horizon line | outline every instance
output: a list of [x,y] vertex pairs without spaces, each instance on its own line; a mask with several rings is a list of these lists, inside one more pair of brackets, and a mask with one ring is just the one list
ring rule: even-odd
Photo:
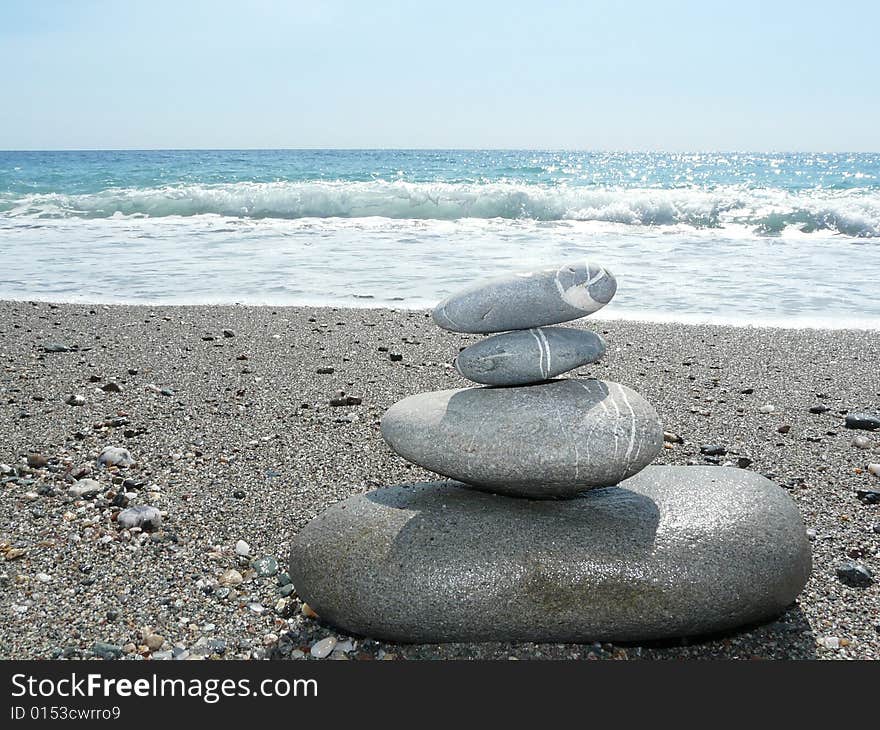
[[293,152],[316,151],[361,152],[365,151],[432,152],[569,152],[597,154],[605,153],[620,154],[763,154],[879,154],[880,150],[841,150],[826,149],[822,150],[800,149],[694,149],[690,150],[630,148],[533,147],[347,147],[329,147],[308,146],[304,147],[137,147],[101,148],[97,147],[43,148],[20,148],[0,149],[0,153],[33,153],[126,152],[274,152],[289,151]]

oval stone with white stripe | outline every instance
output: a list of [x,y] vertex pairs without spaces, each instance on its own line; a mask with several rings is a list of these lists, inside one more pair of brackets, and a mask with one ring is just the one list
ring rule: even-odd
[[561,327],[548,327],[514,331],[489,337],[466,348],[456,357],[455,368],[464,377],[481,384],[507,386],[541,382],[601,358],[605,351],[605,344],[602,337],[590,331]]
[[422,393],[401,400],[387,411],[381,422],[382,435],[393,450],[404,458],[427,469],[487,491],[534,498],[573,496],[589,488],[613,485],[637,473],[653,459],[662,448],[662,427],[654,408],[636,392],[618,383],[591,379],[562,379],[514,388],[473,388]]
[[580,261],[557,267],[502,276],[476,283],[452,295],[435,307],[433,317],[436,324],[447,330],[470,333],[490,333],[541,327],[573,320],[596,312],[611,300],[616,291],[616,279],[609,271],[590,261]]

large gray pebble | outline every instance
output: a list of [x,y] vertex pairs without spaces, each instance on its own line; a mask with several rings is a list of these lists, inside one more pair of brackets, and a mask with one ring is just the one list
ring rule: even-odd
[[610,301],[616,292],[616,279],[610,272],[595,263],[580,261],[557,267],[505,275],[476,283],[452,295],[436,306],[432,313],[435,323],[444,329],[469,333],[489,333],[532,328],[561,323],[582,317],[597,311]]
[[880,414],[868,413],[851,413],[846,415],[845,420],[845,426],[852,429],[875,430],[880,429]]
[[601,358],[606,349],[604,340],[593,332],[562,327],[546,327],[509,332],[484,339],[464,349],[455,360],[456,369],[464,377],[481,384],[505,386],[528,384],[549,379]]
[[404,642],[500,641],[574,642],[597,641],[639,641],[716,632],[774,617],[786,609],[802,589],[811,571],[810,549],[799,511],[783,489],[754,473],[725,467],[649,467],[619,488],[597,489],[573,500],[533,501],[486,494],[449,481],[392,487],[354,496],[333,506],[309,523],[292,541],[290,573],[300,596],[327,622],[355,635]]
[[432,471],[494,492],[533,497],[572,496],[591,487],[614,485],[645,467],[661,450],[663,429],[654,408],[634,391],[617,383],[591,379],[564,379],[515,388],[474,388],[428,392],[410,396],[393,405],[382,418],[381,427],[383,438],[401,457]]
[[117,517],[117,522],[120,527],[124,529],[139,527],[145,530],[156,530],[161,526],[162,520],[161,513],[156,507],[145,505],[140,505],[123,510]]
[[107,446],[102,451],[98,458],[98,464],[106,466],[123,466],[125,467],[133,465],[135,462],[129,451],[121,447]]
[[89,498],[96,497],[102,490],[101,484],[97,481],[89,478],[84,478],[77,481],[68,488],[67,492],[69,496],[76,498]]

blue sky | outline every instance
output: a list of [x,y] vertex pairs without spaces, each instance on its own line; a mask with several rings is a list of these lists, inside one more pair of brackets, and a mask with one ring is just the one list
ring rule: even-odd
[[697,1],[467,2],[349,2],[134,0],[1,0],[0,5],[0,66],[5,70],[0,113],[0,149],[336,147],[503,147],[671,150],[880,150],[880,60],[876,33],[880,23],[880,2]]

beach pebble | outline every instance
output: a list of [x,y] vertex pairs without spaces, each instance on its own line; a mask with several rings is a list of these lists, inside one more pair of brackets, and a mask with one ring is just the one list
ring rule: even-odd
[[854,447],[865,450],[870,448],[872,445],[872,441],[868,438],[862,435],[858,435],[853,439],[852,444]]
[[337,638],[330,636],[315,642],[310,649],[310,654],[317,658],[324,658],[330,655],[337,643]]
[[453,482],[437,482],[391,487],[351,497],[330,507],[297,533],[291,544],[290,572],[299,595],[328,622],[349,633],[402,642],[499,641],[571,642],[596,641],[637,641],[703,634],[748,624],[782,614],[802,589],[811,571],[810,547],[798,508],[784,490],[755,473],[731,468],[650,466],[619,487],[586,491],[575,499],[531,501],[483,493]]
[[562,327],[545,327],[500,334],[484,339],[466,348],[458,354],[454,363],[456,370],[464,377],[477,383],[501,386],[519,385],[543,381],[600,359],[606,348],[604,340],[593,332]]
[[662,427],[652,406],[634,391],[617,383],[591,379],[559,380],[518,388],[475,388],[419,393],[395,403],[381,419],[381,435],[396,453],[419,466],[488,491],[539,498],[544,497],[571,496],[587,488],[617,484],[646,466],[662,450]]
[[128,508],[120,512],[117,517],[117,524],[124,529],[130,529],[136,527],[149,531],[159,529],[162,523],[162,517],[160,512],[156,507],[145,505],[140,505]]
[[809,412],[813,414],[823,414],[829,411],[831,409],[827,405],[823,404],[817,404],[809,408]]
[[91,650],[94,655],[100,658],[107,659],[118,659],[124,654],[123,647],[105,642],[95,642],[92,647]]
[[70,394],[65,400],[65,404],[73,406],[82,406],[86,404],[86,399],[84,396],[77,394]]
[[39,453],[28,453],[26,459],[27,466],[34,469],[39,469],[45,467],[48,463],[48,458]]
[[211,654],[220,655],[224,655],[227,649],[227,644],[225,640],[220,638],[212,638],[207,640],[207,646]]
[[773,413],[776,411],[776,407],[772,404],[767,404],[763,405],[758,409],[762,413]]
[[355,643],[350,639],[345,640],[347,641],[342,642],[338,641],[333,651],[336,654],[345,654],[349,653],[355,649]]
[[163,645],[166,639],[160,634],[148,634],[144,640],[144,644],[153,652],[158,651]]
[[112,381],[107,383],[100,388],[103,392],[108,393],[121,393],[123,388],[117,383]]
[[874,430],[880,429],[880,414],[863,413],[851,413],[846,415],[845,420],[845,426],[851,429]]
[[271,556],[264,556],[253,561],[251,565],[258,577],[270,577],[276,575],[278,571],[278,564],[275,558]]
[[727,450],[724,446],[716,444],[708,444],[700,447],[701,454],[711,456],[722,456],[727,454]]
[[680,444],[684,443],[684,439],[676,433],[668,431],[663,431],[663,438],[664,442],[672,444]]
[[248,543],[242,539],[239,539],[234,546],[234,550],[237,556],[245,557],[249,556],[250,552],[250,547]]
[[228,569],[221,574],[218,579],[218,585],[225,587],[232,587],[240,585],[243,581],[243,576],[237,569]]
[[872,463],[867,465],[867,471],[875,476],[880,477],[880,463]]
[[343,391],[339,389],[329,401],[330,406],[336,407],[361,405],[362,401],[361,397],[356,397],[348,395]]
[[435,323],[444,329],[468,333],[489,333],[534,328],[570,321],[596,312],[611,300],[617,290],[615,277],[599,265],[584,260],[557,267],[505,275],[478,282],[450,296],[435,307],[432,314]]
[[869,569],[862,564],[851,562],[846,562],[839,565],[836,569],[836,575],[841,582],[852,587],[865,587],[869,586],[874,582],[873,575]]
[[62,343],[56,342],[51,342],[46,344],[42,348],[44,352],[49,353],[62,353],[69,352],[71,348]]
[[105,466],[121,466],[125,467],[130,466],[135,463],[130,453],[127,449],[120,447],[108,446],[103,449],[98,458],[98,464]]
[[86,478],[79,480],[69,487],[67,491],[68,495],[77,499],[84,498],[92,498],[98,496],[102,490],[101,484],[97,480]]
[[880,504],[880,491],[872,490],[868,490],[856,489],[856,495],[860,502],[870,505],[876,504]]

